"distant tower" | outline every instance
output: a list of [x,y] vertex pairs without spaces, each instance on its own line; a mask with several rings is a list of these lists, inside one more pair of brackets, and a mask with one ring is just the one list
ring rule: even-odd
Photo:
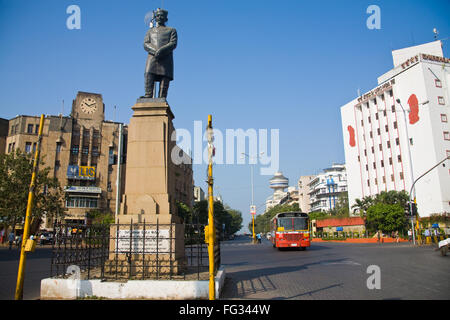
[[284,195],[284,191],[288,186],[289,181],[288,178],[284,177],[282,173],[283,172],[276,172],[274,176],[270,180],[270,188],[274,189],[274,201],[277,197],[278,199],[277,195],[282,196],[280,195]]

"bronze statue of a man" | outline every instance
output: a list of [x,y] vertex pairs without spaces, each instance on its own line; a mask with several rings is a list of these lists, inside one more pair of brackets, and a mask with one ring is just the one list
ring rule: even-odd
[[164,10],[158,8],[155,12],[155,16],[156,26],[149,29],[145,36],[144,45],[144,49],[148,52],[148,56],[145,71],[145,94],[144,98],[153,98],[153,94],[156,80],[160,82],[159,98],[166,98],[168,91],[170,81],[173,80],[173,51],[177,45],[177,34],[176,29],[165,26],[165,24],[168,20],[168,11]]

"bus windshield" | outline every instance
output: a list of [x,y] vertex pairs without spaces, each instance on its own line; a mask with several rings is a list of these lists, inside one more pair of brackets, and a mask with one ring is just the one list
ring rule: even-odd
[[284,227],[285,232],[286,231],[290,231],[307,230],[308,228],[308,218],[304,217],[283,217],[278,219],[278,227]]

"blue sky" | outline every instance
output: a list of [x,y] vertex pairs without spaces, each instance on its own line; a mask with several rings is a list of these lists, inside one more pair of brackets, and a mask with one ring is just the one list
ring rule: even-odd
[[[300,175],[314,174],[336,162],[345,162],[339,107],[356,97],[358,88],[364,93],[377,85],[376,78],[392,68],[391,50],[433,41],[433,27],[439,29],[439,39],[450,37],[450,2],[446,0],[416,1],[384,1],[216,0],[164,0],[164,8],[170,12],[168,25],[177,28],[179,40],[175,54],[175,78],[170,87],[168,101],[175,115],[174,126],[193,131],[195,121],[206,123],[208,114],[213,114],[213,125],[224,133],[226,129],[280,129],[280,169],[294,186]],[[146,58],[142,45],[147,28],[144,22],[145,13],[161,6],[161,0],[106,1],[96,0],[0,0],[0,117],[9,119],[19,114],[60,114],[63,98],[65,102],[64,114],[69,115],[72,102],[79,90],[102,94],[106,107],[106,118],[112,121],[114,105],[118,106],[114,120],[127,123],[132,115],[131,107],[143,92],[143,74]],[[249,208],[251,196],[250,183],[250,165],[216,165],[214,170],[216,190],[228,205],[243,212],[245,226],[250,221]],[[269,176],[259,175],[258,164],[255,168],[255,204],[260,206],[258,213],[263,213],[265,200],[272,192],[268,186]],[[66,7],[74,4],[81,8],[81,30],[68,30]],[[381,8],[381,30],[369,30],[365,23],[370,16],[366,11],[371,4]],[[206,165],[194,165],[194,181],[206,191]],[[444,40],[444,54],[448,56],[449,40]]]

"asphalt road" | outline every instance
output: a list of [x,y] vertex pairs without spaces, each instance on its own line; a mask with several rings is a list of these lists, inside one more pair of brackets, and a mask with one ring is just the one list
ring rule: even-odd
[[[27,254],[27,259],[24,286],[24,300],[32,300],[39,299],[40,295],[40,283],[41,279],[50,277],[51,249],[49,246],[40,248],[38,244],[35,252]],[[20,252],[15,246],[11,251],[6,247],[0,247],[0,300],[14,300],[20,254]]]
[[[414,247],[409,244],[376,244],[314,243],[305,251],[287,250],[283,251],[273,248],[270,242],[265,239],[262,244],[249,244],[249,238],[242,237],[231,241],[222,242],[221,251],[221,260],[227,275],[221,299],[310,299],[314,300],[349,299],[379,300],[386,299],[443,299],[448,300],[450,296],[450,253],[443,257],[430,246]],[[367,282],[374,284],[374,271],[367,268],[372,265],[379,266],[380,282],[380,289],[368,289]]]
[[[311,247],[305,251],[288,250],[280,251],[272,247],[271,243],[264,239],[262,244],[251,244],[248,237],[239,237],[236,240],[221,242],[221,260],[227,276],[221,298],[226,299],[290,300],[307,299],[313,300],[358,299],[378,300],[387,299],[439,299],[448,300],[450,296],[450,253],[443,257],[431,247],[414,247],[408,244],[357,244],[335,243],[313,243]],[[24,287],[24,300],[39,299],[40,280],[50,276],[51,249],[38,247],[34,253],[28,254]],[[14,296],[19,258],[19,252],[16,248],[11,251],[1,246],[0,251],[0,300],[13,300]],[[368,289],[366,280],[374,274],[367,272],[368,266],[378,266],[380,271],[380,289]]]

